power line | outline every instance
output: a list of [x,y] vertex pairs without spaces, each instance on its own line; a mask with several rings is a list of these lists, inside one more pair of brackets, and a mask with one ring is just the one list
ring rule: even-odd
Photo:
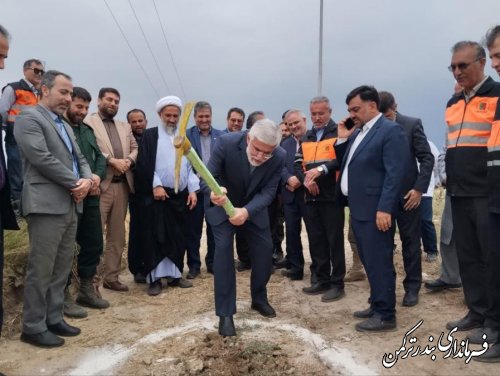
[[123,30],[119,24],[112,10],[106,0],[103,0],[109,11],[110,12],[113,19],[118,28],[126,42],[130,50],[144,74],[152,88],[158,98],[160,97],[160,95],[153,84],[153,83],[140,61],[137,55],[134,51]]
[[187,100],[187,97],[179,74],[174,60],[173,54],[170,48],[166,34],[156,5],[156,1],[154,0],[153,1],[153,2],[156,14],[162,30],[162,32],[168,52],[177,78],[179,82],[184,99]]
[[170,89],[163,74],[155,55],[154,54],[150,44],[143,29],[140,21],[138,17],[132,4],[131,0],[127,0],[131,8],[135,18],[138,23],[140,29],[147,46],[152,56],[156,66],[162,78],[164,84],[167,90],[167,92],[170,92]]

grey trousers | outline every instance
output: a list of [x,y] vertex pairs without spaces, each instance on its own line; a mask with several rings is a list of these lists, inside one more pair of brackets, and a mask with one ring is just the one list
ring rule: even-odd
[[451,284],[457,284],[461,283],[457,253],[453,236],[453,228],[451,202],[450,197],[446,195],[445,200],[445,204],[442,216],[441,225],[440,250],[442,262],[441,265],[441,274],[440,279],[445,282]]
[[63,311],[64,291],[71,268],[74,255],[77,220],[76,206],[74,204],[71,211],[62,215],[38,214],[31,214],[26,217],[30,242],[30,251],[27,268],[24,292],[23,323],[23,332],[27,334],[34,334],[43,332],[47,329],[47,325],[54,325],[63,320]]

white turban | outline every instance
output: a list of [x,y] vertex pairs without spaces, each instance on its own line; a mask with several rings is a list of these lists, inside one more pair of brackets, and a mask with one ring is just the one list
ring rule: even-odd
[[161,98],[156,104],[156,109],[157,113],[160,113],[163,108],[167,106],[172,105],[178,107],[182,112],[182,102],[180,98],[176,96],[168,96]]

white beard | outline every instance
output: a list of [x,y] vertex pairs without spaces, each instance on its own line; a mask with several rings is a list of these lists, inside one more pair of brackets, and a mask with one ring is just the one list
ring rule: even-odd
[[177,127],[175,126],[168,125],[164,123],[164,126],[167,134],[171,136],[175,134],[176,130]]
[[263,164],[266,161],[258,162],[253,160],[250,153],[249,148],[247,145],[246,151],[247,157],[250,164],[251,165],[255,167],[257,167]]

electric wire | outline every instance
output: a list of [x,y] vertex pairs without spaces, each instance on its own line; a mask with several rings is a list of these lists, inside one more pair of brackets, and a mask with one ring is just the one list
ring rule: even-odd
[[131,52],[135,58],[139,66],[143,72],[148,81],[152,88],[158,98],[160,97],[160,95],[156,89],[151,79],[147,73],[145,69],[141,63],[137,55],[131,45],[113,12],[106,0],[103,0],[109,11],[114,21],[126,42]]
[[139,19],[132,4],[131,0],[127,0],[131,8],[135,18],[138,24],[149,51],[151,54],[153,58],[155,64],[161,76],[163,82],[167,90],[167,92],[170,92],[170,89],[163,74],[155,55],[149,42]]
[[172,65],[174,69],[177,78],[179,82],[180,87],[185,100],[187,100],[186,92],[185,91],[176,65],[174,59],[174,57],[169,45],[165,30],[158,11],[156,4],[156,0],[153,0],[153,2],[156,14],[162,30],[162,32],[167,49],[168,50]]

